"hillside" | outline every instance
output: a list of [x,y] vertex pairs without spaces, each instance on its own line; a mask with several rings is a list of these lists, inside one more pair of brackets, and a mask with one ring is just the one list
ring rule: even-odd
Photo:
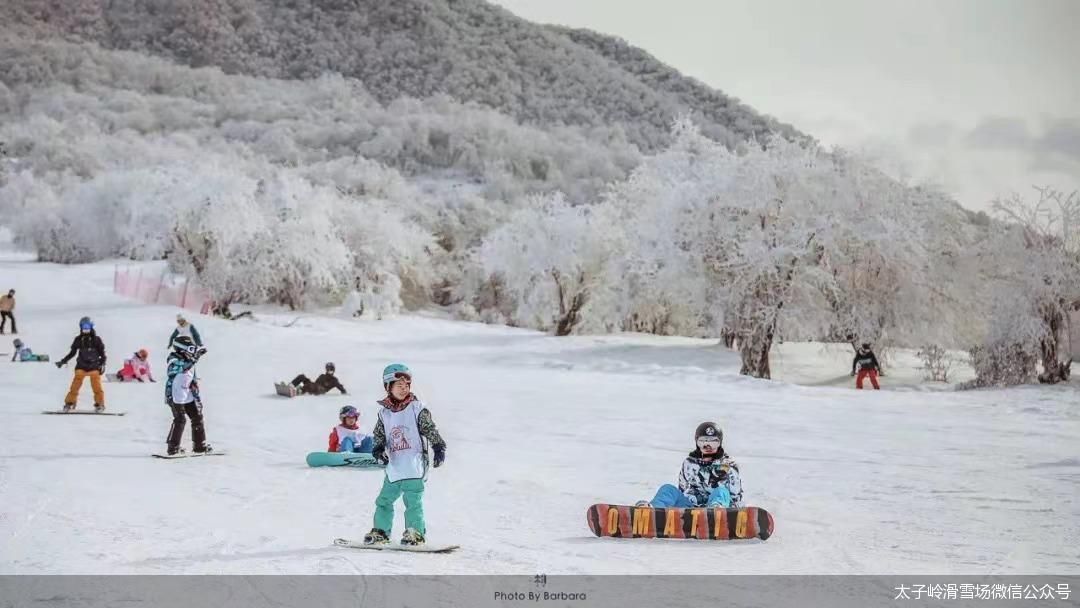
[[402,97],[426,98],[442,92],[459,101],[480,103],[527,123],[549,126],[565,124],[591,129],[621,128],[629,140],[647,152],[665,145],[673,118],[690,111],[709,136],[728,145],[773,131],[795,138],[799,132],[683,75],[624,42],[592,32],[570,31],[533,24],[483,0],[302,0],[287,2],[248,0],[73,0],[60,3],[41,0],[9,0],[0,11],[4,29],[39,40],[58,37],[95,43],[109,49],[131,50],[165,57],[192,67],[217,66],[227,73],[305,80],[332,71],[361,80],[369,91],[384,104]]

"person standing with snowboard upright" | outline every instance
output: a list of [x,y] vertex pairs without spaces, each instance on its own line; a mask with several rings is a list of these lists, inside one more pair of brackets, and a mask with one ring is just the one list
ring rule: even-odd
[[75,374],[64,402],[63,410],[67,412],[75,409],[79,392],[85,379],[89,377],[94,397],[94,403],[95,411],[102,412],[105,408],[105,396],[102,384],[102,380],[106,363],[106,351],[102,340],[95,332],[94,325],[89,317],[82,317],[79,322],[80,334],[73,340],[69,353],[54,365],[61,368],[77,355]]
[[865,378],[869,377],[871,383],[875,390],[879,390],[878,376],[880,372],[880,367],[877,359],[870,347],[869,343],[863,343],[857,350],[853,361],[853,365],[851,375],[855,377],[857,372],[856,388],[860,390],[863,389],[863,383]]
[[434,453],[433,466],[437,468],[444,462],[446,445],[435,426],[430,412],[411,390],[412,372],[404,364],[391,364],[384,369],[382,377],[386,397],[378,402],[381,407],[374,431],[374,445],[372,453],[377,462],[386,465],[384,481],[376,502],[373,529],[364,537],[363,544],[388,544],[394,515],[394,503],[402,495],[405,506],[405,529],[401,541],[402,545],[424,545],[426,531],[422,501],[428,467],[428,445]]

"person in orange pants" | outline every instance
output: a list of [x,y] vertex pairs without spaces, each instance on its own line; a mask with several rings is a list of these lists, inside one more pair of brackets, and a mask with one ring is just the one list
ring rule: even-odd
[[84,317],[79,322],[80,334],[73,340],[69,354],[56,363],[57,368],[61,368],[77,354],[75,374],[64,402],[64,411],[70,411],[75,409],[79,392],[85,379],[89,377],[94,397],[95,411],[100,412],[105,409],[105,396],[102,384],[102,378],[106,363],[106,351],[102,340],[96,333],[92,322],[88,317]]
[[869,344],[865,343],[857,350],[853,363],[852,374],[855,377],[857,369],[856,389],[863,389],[864,379],[868,377],[874,389],[879,391],[880,387],[878,381],[878,377],[880,369],[879,363],[871,349]]

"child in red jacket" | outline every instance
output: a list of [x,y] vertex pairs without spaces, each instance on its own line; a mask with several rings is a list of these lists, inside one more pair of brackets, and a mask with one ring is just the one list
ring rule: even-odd
[[354,406],[344,406],[339,413],[339,419],[341,423],[332,430],[329,436],[328,452],[347,452],[372,453],[373,438],[362,431],[359,425],[359,412]]

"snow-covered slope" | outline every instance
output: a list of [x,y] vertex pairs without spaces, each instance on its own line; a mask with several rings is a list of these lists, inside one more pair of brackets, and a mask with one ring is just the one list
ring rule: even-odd
[[[757,381],[738,376],[736,357],[703,341],[639,336],[552,338],[533,332],[415,316],[377,322],[267,313],[254,322],[195,318],[210,350],[200,366],[210,439],[227,457],[163,462],[147,455],[162,448],[170,420],[160,385],[107,384],[108,406],[126,417],[42,416],[41,410],[59,408],[72,372],[46,364],[0,364],[0,573],[686,573],[690,561],[693,573],[1079,573],[1080,397],[1076,385],[973,392],[855,391],[850,388]],[[375,414],[383,364],[405,361],[416,371],[415,391],[427,402],[449,446],[445,466],[431,473],[425,500],[429,541],[463,544],[457,554],[420,556],[349,551],[329,545],[335,536],[359,537],[369,529],[380,472],[306,468],[303,455],[322,448],[342,404],[356,404],[369,428]],[[759,544],[593,539],[584,512],[594,502],[633,502],[673,479],[702,419],[722,423],[728,450],[740,463],[749,502],[775,513],[776,536]],[[0,262],[0,288],[17,287],[21,337],[37,351],[62,356],[82,315],[92,315],[109,349],[111,370],[131,351],[146,346],[160,375],[175,310],[130,302],[111,294],[112,265],[53,267],[7,253]],[[312,374],[332,359],[350,395],[286,399],[275,397],[272,383],[302,372]],[[778,372],[806,382],[817,350],[793,346],[780,352]],[[841,376],[845,355],[836,355],[837,366],[821,379]],[[79,404],[89,408],[88,385]],[[402,530],[400,507],[394,537]],[[0,348],[10,354],[9,335]]]

